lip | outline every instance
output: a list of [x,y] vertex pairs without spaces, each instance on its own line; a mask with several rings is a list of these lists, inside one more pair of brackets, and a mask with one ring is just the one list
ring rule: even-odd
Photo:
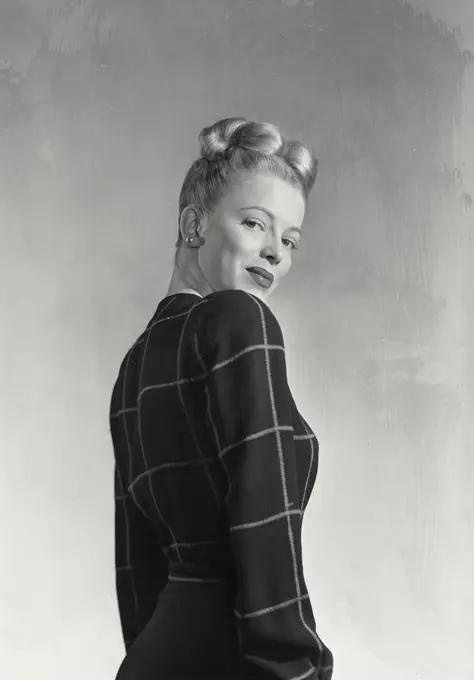
[[274,276],[271,273],[264,269],[259,267],[251,267],[246,269],[250,274],[254,274],[258,278],[252,277],[258,284],[265,288],[269,288],[272,284],[274,280]]

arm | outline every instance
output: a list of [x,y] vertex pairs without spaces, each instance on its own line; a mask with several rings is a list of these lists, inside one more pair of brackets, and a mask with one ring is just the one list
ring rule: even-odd
[[162,551],[153,525],[138,507],[132,495],[122,483],[121,476],[116,464],[114,477],[115,495],[115,549],[116,589],[121,625],[125,646],[127,651],[148,622],[155,608],[159,594],[167,582],[168,562]]
[[111,395],[109,421],[115,461],[114,474],[115,522],[115,582],[119,613],[124,643],[127,652],[147,624],[156,606],[159,594],[167,582],[168,562],[162,550],[155,526],[142,509],[133,492],[129,491],[130,477],[130,467],[133,439],[129,436],[135,429],[138,415],[132,399],[128,410],[124,392],[127,387],[127,373],[134,360],[132,353],[140,344],[136,343],[124,358]]
[[209,419],[220,458],[228,480],[227,509],[230,525],[230,540],[238,578],[235,612],[241,650],[247,660],[266,673],[266,677],[284,680],[329,680],[332,676],[332,654],[318,637],[303,573],[301,546],[302,512],[297,476],[292,423],[294,403],[287,383],[285,353],[281,330],[275,318],[266,305],[242,291],[226,291],[211,298],[197,351],[203,368],[206,372],[206,390]]

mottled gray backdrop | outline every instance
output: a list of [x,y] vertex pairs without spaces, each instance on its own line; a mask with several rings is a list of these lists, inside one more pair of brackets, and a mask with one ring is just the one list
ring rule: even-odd
[[0,0],[0,299],[1,303],[0,450],[0,674],[9,680],[101,680],[114,677],[123,653],[114,588],[113,541],[113,460],[108,428],[109,395],[122,356],[154,311],[171,274],[177,223],[177,196],[186,168],[198,152],[197,136],[201,127],[223,116],[238,115],[270,121],[309,143],[320,157],[320,179],[312,199],[303,241],[288,281],[271,301],[288,345],[290,382],[301,410],[320,437],[320,473],[304,528],[306,573],[319,630],[336,655],[335,680],[472,680],[474,674],[474,492],[472,358],[474,183],[474,5],[472,0],[94,0]]

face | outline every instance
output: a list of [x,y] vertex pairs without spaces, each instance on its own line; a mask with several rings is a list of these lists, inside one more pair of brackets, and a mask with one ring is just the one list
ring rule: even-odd
[[298,247],[301,235],[301,228],[305,213],[305,201],[300,189],[278,177],[267,174],[246,172],[240,175],[217,204],[210,215],[204,218],[199,227],[199,232],[205,239],[205,244],[197,252],[199,264],[207,280],[214,290],[233,289],[242,289],[265,301],[276,289],[291,267],[293,251]]

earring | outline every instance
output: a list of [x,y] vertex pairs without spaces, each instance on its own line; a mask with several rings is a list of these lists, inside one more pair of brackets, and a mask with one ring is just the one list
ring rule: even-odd
[[201,246],[205,244],[205,239],[196,234],[196,235],[187,236],[184,243],[185,247],[195,248],[199,248]]

